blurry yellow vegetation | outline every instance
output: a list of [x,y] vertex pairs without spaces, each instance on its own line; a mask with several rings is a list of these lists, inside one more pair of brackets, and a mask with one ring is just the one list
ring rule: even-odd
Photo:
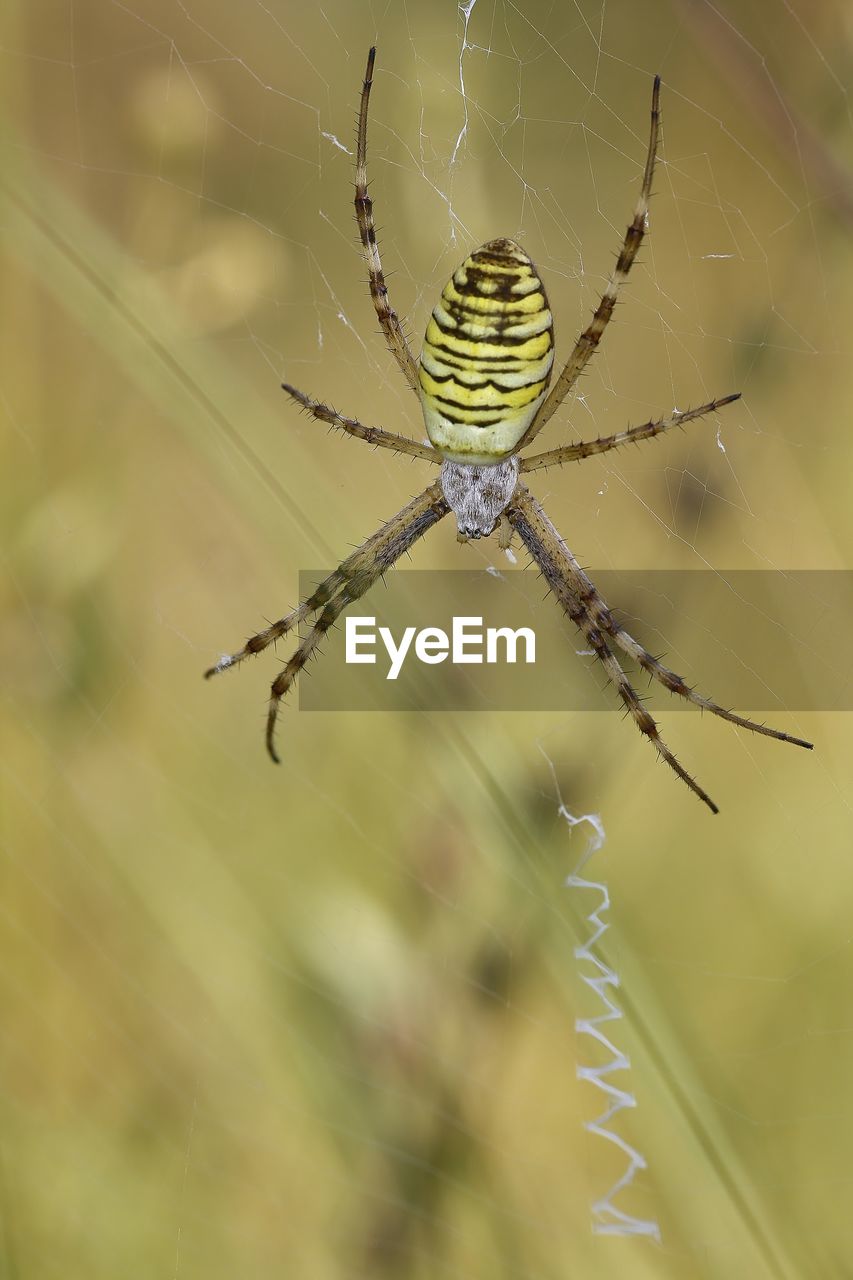
[[[474,11],[465,70],[473,110],[456,169],[446,170],[462,122],[454,5],[399,6],[376,32],[370,6],[335,3],[289,12],[212,3],[195,22],[169,0],[106,7],[84,0],[48,24],[38,6],[10,6],[4,21],[3,311],[0,335],[4,568],[0,641],[4,687],[0,1275],[48,1278],[412,1277],[789,1277],[846,1275],[853,1267],[846,1196],[850,1152],[849,718],[790,713],[791,728],[816,740],[814,759],[674,709],[663,730],[724,810],[715,821],[672,778],[619,715],[313,716],[286,709],[279,771],[263,755],[262,718],[271,660],[205,687],[200,672],[264,618],[292,606],[299,568],[334,562],[423,484],[421,469],[324,434],[283,400],[282,375],[367,422],[419,434],[418,413],[377,337],[350,220],[351,127],[366,44],[381,36],[372,138],[372,183],[396,300],[418,336],[443,279],[472,246],[496,234],[519,235],[547,282],[562,353],[600,289],[639,184],[650,73],[663,72],[665,135],[648,250],[579,402],[549,427],[549,442],[606,430],[738,388],[745,399],[722,419],[613,461],[545,476],[536,488],[584,564],[612,567],[845,567],[851,554],[850,227],[782,137],[745,115],[716,50],[660,3],[567,13],[497,0]],[[611,885],[612,951],[627,1019],[610,1031],[630,1056],[638,1110],[618,1123],[650,1163],[622,1203],[661,1223],[664,1247],[591,1235],[588,1204],[622,1173],[622,1158],[582,1132],[602,1101],[576,1082],[575,1015],[593,1012],[572,960],[591,904],[561,887],[584,847],[559,818],[550,762],[571,810],[601,812],[609,840],[587,873]],[[826,146],[841,155],[852,133],[830,60],[851,57],[839,10],[827,1],[807,16],[814,48],[791,20],[763,44],[759,4],[736,18]],[[415,551],[415,568],[496,564],[492,547],[460,549],[444,526]],[[838,679],[850,665],[840,637]]]

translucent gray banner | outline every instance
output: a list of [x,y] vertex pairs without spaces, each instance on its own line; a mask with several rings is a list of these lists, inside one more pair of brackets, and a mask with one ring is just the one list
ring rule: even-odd
[[[343,614],[299,684],[299,705],[302,710],[604,710],[619,705],[599,663],[534,570],[438,571],[395,570]],[[761,712],[853,709],[853,571],[595,571],[590,576],[621,625],[641,643],[705,695],[742,711]],[[624,661],[633,683],[654,706],[674,709],[682,703]],[[300,597],[308,596],[326,572],[320,570],[300,573]]]

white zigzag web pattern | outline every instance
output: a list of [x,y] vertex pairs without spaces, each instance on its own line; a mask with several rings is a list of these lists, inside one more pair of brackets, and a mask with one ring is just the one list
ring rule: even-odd
[[605,1094],[608,1100],[606,1108],[596,1119],[585,1122],[585,1128],[615,1146],[625,1154],[628,1162],[626,1170],[606,1192],[591,1204],[594,1234],[628,1236],[649,1236],[660,1242],[661,1234],[657,1221],[637,1218],[614,1205],[615,1197],[633,1182],[637,1172],[647,1168],[647,1160],[609,1125],[622,1109],[637,1107],[636,1099],[630,1091],[616,1087],[608,1078],[613,1072],[630,1070],[630,1060],[601,1030],[602,1025],[622,1019],[622,1011],[609,994],[609,989],[619,987],[619,975],[597,955],[595,949],[610,925],[602,919],[602,913],[610,908],[610,896],[606,884],[589,880],[579,874],[585,864],[605,843],[605,834],[601,816],[596,814],[573,815],[561,800],[558,812],[572,828],[587,822],[593,830],[576,872],[568,876],[565,882],[568,888],[598,891],[600,902],[585,918],[593,929],[587,941],[575,947],[574,955],[579,964],[591,966],[593,972],[579,969],[581,979],[599,997],[605,1011],[593,1017],[578,1017],[575,1022],[576,1033],[591,1037],[611,1055],[608,1062],[595,1067],[578,1064],[576,1074],[579,1079],[588,1081]]

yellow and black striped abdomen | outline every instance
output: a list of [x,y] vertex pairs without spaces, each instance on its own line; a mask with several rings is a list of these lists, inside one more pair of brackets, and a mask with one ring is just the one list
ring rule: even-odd
[[426,429],[431,443],[451,461],[481,465],[496,463],[514,451],[543,400],[553,361],[553,323],[544,288],[528,255],[512,240],[500,239],[485,244],[466,259],[446,285],[428,324],[420,360],[419,378]]

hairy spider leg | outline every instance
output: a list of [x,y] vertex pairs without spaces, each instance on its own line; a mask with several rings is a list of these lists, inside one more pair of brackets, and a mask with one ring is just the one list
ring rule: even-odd
[[571,390],[600,343],[603,334],[612,316],[621,290],[627,279],[646,232],[648,210],[658,145],[660,116],[659,105],[661,77],[655,76],[652,97],[650,135],[640,194],[611,277],[589,325],[580,336],[564,367],[532,423],[523,442],[524,447],[530,443],[546,424]]
[[411,389],[418,395],[418,366],[409,348],[398,314],[391,304],[381,262],[376,233],[372,200],[368,192],[367,159],[367,135],[368,113],[376,50],[373,46],[369,51],[362,91],[358,122],[354,205],[364,259],[367,267],[371,299],[388,347]]
[[810,749],[811,743],[739,716],[697,693],[679,676],[667,669],[615,622],[609,609],[590,579],[582,569],[542,507],[523,484],[519,483],[507,514],[567,614],[577,625],[613,680],[619,694],[641,732],[653,742],[659,754],[675,772],[715,814],[719,809],[697,782],[683,767],[663,741],[653,717],[646,711],[602,633],[606,633],[617,645],[671,692],[676,693],[695,705],[741,727],[763,735]]

